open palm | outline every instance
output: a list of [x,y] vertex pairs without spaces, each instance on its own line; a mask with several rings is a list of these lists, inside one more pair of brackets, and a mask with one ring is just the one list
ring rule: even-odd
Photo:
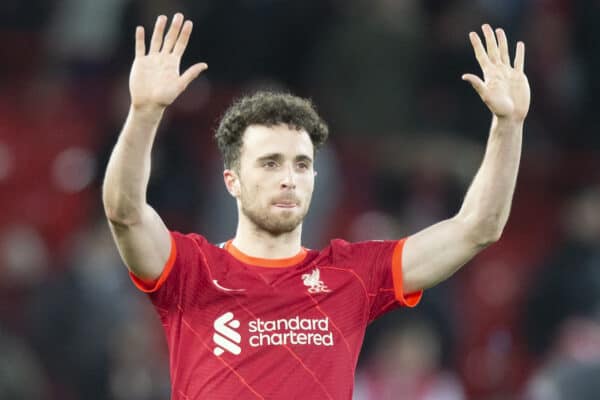
[[129,83],[132,102],[134,107],[153,106],[166,107],[172,103],[199,74],[207,68],[206,63],[198,63],[188,68],[184,73],[180,75],[180,63],[192,30],[192,21],[184,21],[184,16],[179,13],[174,16],[169,30],[163,40],[164,33],[168,18],[161,16],[157,18],[147,55],[143,27],[137,27],[136,34],[135,59],[132,66]]
[[506,35],[502,29],[496,29],[495,33],[489,25],[485,24],[482,28],[485,37],[487,50],[483,46],[479,37],[475,32],[471,32],[469,36],[478,62],[483,72],[483,81],[474,74],[465,74],[462,78],[471,83],[474,88],[491,111],[498,117],[510,118],[522,121],[528,113],[530,102],[530,90],[528,81],[523,71],[524,65],[524,56],[525,48],[522,42],[517,43],[514,62],[514,66],[511,66]]

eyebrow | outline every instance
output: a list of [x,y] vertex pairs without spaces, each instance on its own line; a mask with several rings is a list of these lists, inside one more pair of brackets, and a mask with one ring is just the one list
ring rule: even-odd
[[[280,162],[284,159],[284,156],[280,153],[272,153],[260,157],[256,160],[259,162],[269,160],[274,160]],[[295,162],[302,161],[311,163],[313,162],[312,158],[307,155],[302,154],[297,156],[294,159]]]

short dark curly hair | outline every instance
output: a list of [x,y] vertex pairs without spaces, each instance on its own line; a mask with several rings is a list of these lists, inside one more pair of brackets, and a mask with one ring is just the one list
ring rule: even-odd
[[281,124],[285,124],[297,130],[304,129],[309,135],[316,151],[325,142],[328,136],[328,126],[318,114],[313,104],[310,100],[302,98],[286,93],[264,91],[260,91],[253,94],[242,97],[234,102],[225,112],[215,133],[218,147],[223,157],[225,168],[239,168],[239,159],[243,142],[243,134],[248,126],[253,125],[273,126]]

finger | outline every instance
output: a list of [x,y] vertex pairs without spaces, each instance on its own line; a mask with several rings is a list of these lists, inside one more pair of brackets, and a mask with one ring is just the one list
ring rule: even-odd
[[176,13],[173,18],[171,25],[167,34],[165,37],[164,43],[162,47],[162,51],[165,52],[170,53],[173,49],[176,40],[179,35],[183,21],[183,15],[180,13]]
[[483,24],[482,28],[486,42],[487,52],[489,58],[493,63],[499,62],[500,58],[499,57],[498,47],[494,33],[492,29],[489,24]]
[[205,70],[208,68],[207,63],[199,63],[190,67],[181,75],[180,80],[185,88]]
[[507,38],[505,33],[503,29],[499,28],[500,29],[496,29],[496,35],[498,39],[499,52],[501,61],[503,63],[506,65],[510,65],[510,59],[509,55]]
[[141,25],[136,27],[135,38],[135,56],[137,57],[141,57],[145,55],[145,36],[144,29]]
[[469,82],[473,87],[478,94],[483,98],[483,94],[485,91],[485,85],[483,81],[477,76],[472,74],[463,74],[462,76],[462,80]]
[[175,45],[173,52],[175,54],[182,56],[187,46],[193,27],[192,21],[188,20],[184,24],[180,34]]
[[518,71],[523,72],[524,68],[524,64],[525,46],[523,42],[519,41],[516,47],[516,51],[514,63],[514,68]]
[[163,35],[167,19],[163,14],[157,18],[152,36],[151,41],[149,53],[155,53],[159,51],[163,40]]
[[480,38],[478,34],[474,32],[470,32],[469,37],[477,60],[482,70],[490,63],[490,61],[486,53]]

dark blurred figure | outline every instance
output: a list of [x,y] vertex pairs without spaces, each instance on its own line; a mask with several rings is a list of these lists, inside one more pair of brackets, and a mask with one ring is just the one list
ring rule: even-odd
[[577,52],[584,81],[583,90],[582,108],[577,115],[580,129],[575,130],[582,133],[575,135],[569,135],[581,146],[593,144],[595,150],[600,149],[600,137],[597,133],[600,129],[600,115],[597,111],[598,107],[598,95],[600,88],[600,54],[598,50],[600,43],[600,25],[598,21],[600,14],[600,3],[596,0],[580,0],[571,2],[573,9],[573,21],[574,39],[571,44]]
[[346,134],[359,134],[388,133],[391,127],[395,131],[411,126],[415,109],[415,99],[417,92],[416,74],[420,66],[422,49],[421,42],[424,28],[419,2],[414,0],[398,1],[358,1],[339,3],[343,15],[340,22],[333,24],[330,32],[321,38],[316,49],[310,57],[312,63],[309,75],[310,92],[317,100],[334,130]]
[[[166,364],[159,335],[160,330],[158,322],[140,296],[136,296],[133,286],[122,272],[121,262],[111,240],[111,236],[105,221],[100,219],[81,232],[73,246],[70,258],[71,263],[67,271],[47,279],[31,296],[27,310],[28,320],[28,339],[38,354],[51,383],[51,390],[46,391],[44,399],[150,400],[166,398],[168,394],[168,373],[162,366]],[[148,352],[148,348],[155,348],[155,352]],[[157,325],[148,329],[148,323]]]
[[0,48],[0,87],[6,90],[4,85],[18,83],[24,86],[32,76],[45,61],[44,52],[44,44],[40,32],[49,19],[56,2],[52,1],[36,0],[25,1],[15,0],[2,0],[0,4],[0,32],[3,38]]
[[313,47],[319,43],[323,34],[327,31],[335,16],[331,0],[305,0],[301,2],[269,0],[250,1],[242,0],[227,0],[223,1],[204,1],[186,2],[186,7],[182,9],[194,22],[194,32],[183,60],[206,60],[210,65],[210,79],[220,83],[242,85],[253,80],[274,79],[289,87],[295,92],[303,93],[303,74],[309,64]]
[[400,399],[421,400],[465,400],[465,396],[462,384],[454,373],[444,368],[442,362],[442,348],[441,331],[433,322],[423,315],[416,316],[412,314],[412,318],[404,318],[402,322],[390,323],[389,318],[387,325],[374,334],[376,338],[375,350],[363,368],[357,373],[354,400],[396,400]]
[[46,383],[46,378],[42,367],[38,359],[35,354],[25,341],[11,334],[0,327],[0,399],[42,399],[47,390]]
[[596,320],[577,318],[572,318],[562,324],[559,330],[558,336],[542,368],[540,368],[530,381],[526,389],[525,400],[596,400],[600,391],[600,334],[600,323]]
[[550,257],[547,265],[540,270],[539,279],[532,290],[525,316],[524,324],[530,349],[541,359],[541,364],[528,386],[528,394],[532,400],[596,399],[600,390],[600,382],[597,378],[600,370],[600,187],[588,187],[569,201],[563,214],[564,241]]
[[556,248],[556,252],[549,255],[547,264],[541,268],[530,297],[525,319],[525,325],[530,349],[539,354],[543,354],[551,346],[559,332],[559,327],[567,318],[576,316],[593,318],[600,308],[600,187],[590,187],[575,196],[567,203],[563,214],[564,240]]

